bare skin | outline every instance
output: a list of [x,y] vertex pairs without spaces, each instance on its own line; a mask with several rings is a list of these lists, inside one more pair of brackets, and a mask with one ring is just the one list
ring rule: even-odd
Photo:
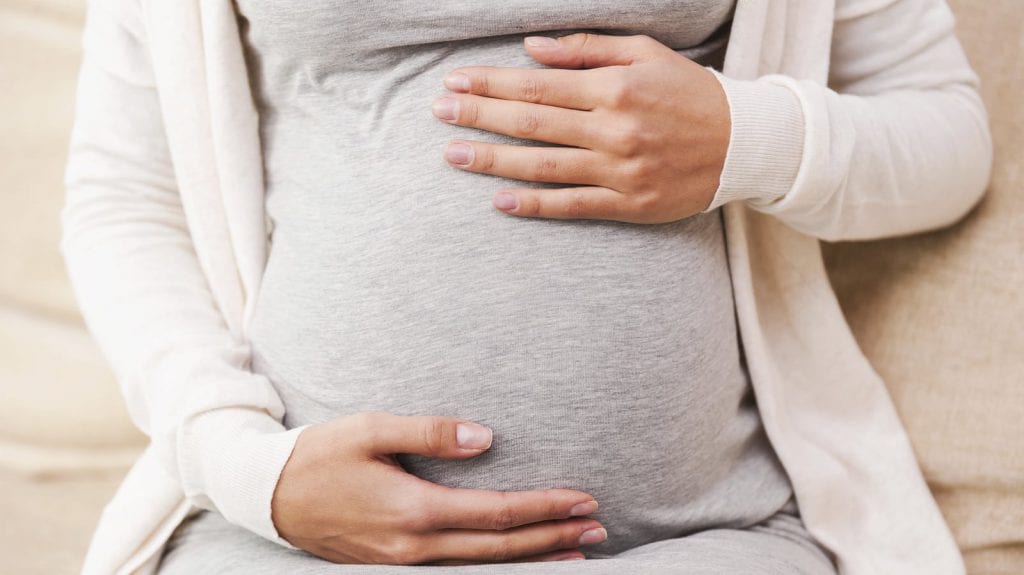
[[618,36],[581,33],[557,38],[525,39],[524,46],[531,57],[550,68],[466,67],[453,70],[445,79],[445,86],[454,93],[443,95],[433,103],[433,114],[446,122],[527,139],[562,144],[566,147],[533,147],[454,139],[444,147],[445,160],[458,169],[529,181],[575,184],[561,189],[509,188],[498,191],[493,199],[494,206],[511,215],[563,219],[601,219],[647,224],[670,222],[694,215],[709,206],[717,190],[730,139],[731,122],[727,96],[712,72],[646,35]]
[[[405,471],[393,456],[399,452],[454,459],[477,456],[490,448],[491,432],[484,426],[451,417],[402,416],[380,411],[356,413],[303,429],[280,477],[272,500],[272,519],[280,535],[290,543],[331,562],[355,564],[455,564],[583,559],[579,546],[603,541],[608,535],[599,522],[584,516],[597,510],[597,502],[587,493],[565,488],[515,492],[451,488],[423,480]],[[465,433],[476,427],[477,434]]]

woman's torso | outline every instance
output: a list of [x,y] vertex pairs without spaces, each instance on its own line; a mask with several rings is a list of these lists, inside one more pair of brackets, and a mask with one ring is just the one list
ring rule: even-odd
[[712,526],[745,526],[765,519],[786,503],[791,489],[762,431],[742,361],[719,211],[665,224],[643,225],[602,221],[517,218],[495,211],[490,201],[495,189],[520,182],[453,169],[441,157],[442,144],[454,138],[535,145],[543,144],[446,124],[429,111],[448,70],[467,65],[539,67],[522,49],[521,38],[530,33],[586,31],[648,34],[686,55],[710,64],[720,56],[732,2],[717,0],[616,2],[607,0],[567,3],[518,0],[480,7],[480,3],[313,1],[274,3],[238,0],[248,61],[259,108],[273,243],[252,326],[255,369],[269,375],[286,406],[288,428],[374,408],[401,414],[449,415],[485,423],[495,431],[491,450],[478,457],[457,461],[402,455],[399,459],[411,473],[444,485],[509,490],[568,487],[593,493],[602,506],[594,516],[608,527],[609,540],[586,550],[594,558]]

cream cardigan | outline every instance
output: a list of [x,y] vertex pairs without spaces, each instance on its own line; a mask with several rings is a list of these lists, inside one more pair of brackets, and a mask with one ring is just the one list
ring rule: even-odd
[[[722,205],[742,343],[766,430],[790,476],[808,529],[834,554],[843,574],[956,574],[964,571],[959,552],[919,471],[912,449],[883,384],[856,345],[828,282],[817,240],[865,239],[923,231],[947,225],[964,215],[984,192],[992,156],[987,120],[974,76],[953,33],[953,17],[942,0],[738,0],[722,81],[733,118],[732,138],[714,207]],[[250,371],[246,332],[267,251],[258,120],[249,89],[232,3],[226,0],[92,0],[89,7],[69,163],[61,248],[86,323],[116,372],[133,422],[153,439],[104,510],[86,557],[83,574],[152,573],[171,531],[196,508],[218,509],[228,519],[284,546],[270,519],[270,501],[277,478],[302,428],[284,430],[282,404],[269,380]]]

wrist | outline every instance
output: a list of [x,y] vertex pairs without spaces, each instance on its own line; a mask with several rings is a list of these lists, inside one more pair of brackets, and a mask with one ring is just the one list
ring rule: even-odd
[[226,519],[284,547],[295,548],[277,532],[272,517],[272,502],[275,489],[282,470],[293,449],[298,436],[306,426],[287,429],[278,421],[263,410],[240,407],[228,407],[205,411],[189,419],[182,425],[178,447],[182,457],[182,483],[186,496],[198,507],[217,511]]
[[799,98],[789,86],[789,80],[781,75],[766,76],[754,81],[731,79],[711,68],[725,92],[731,120],[730,139],[718,187],[710,204],[704,211],[710,211],[732,201],[745,201],[755,207],[768,204],[783,198],[792,187],[799,171],[803,155],[804,131],[804,118]]

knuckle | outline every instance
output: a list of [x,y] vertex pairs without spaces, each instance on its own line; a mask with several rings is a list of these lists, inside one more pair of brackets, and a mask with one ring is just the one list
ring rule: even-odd
[[539,194],[522,194],[520,197],[520,209],[518,213],[527,216],[537,216],[541,214],[542,210],[542,204]]
[[574,37],[577,44],[577,48],[581,51],[585,51],[599,40],[596,34],[590,33],[580,33]]
[[551,489],[548,489],[543,493],[547,496],[545,501],[544,510],[547,518],[560,518],[566,516],[563,510],[564,506],[560,498],[556,496],[557,492]]
[[627,121],[619,129],[615,140],[619,153],[625,157],[634,157],[643,149],[646,142],[646,135],[644,127],[638,121]]
[[560,529],[556,539],[553,543],[554,546],[561,549],[568,548],[573,548],[579,546],[579,541],[582,531],[579,524],[575,522],[566,522],[564,527]]
[[639,43],[647,47],[649,47],[660,44],[656,39],[651,36],[647,34],[638,34],[633,37],[639,42]]
[[482,73],[475,76],[472,81],[474,84],[472,91],[474,93],[482,95],[489,95],[491,92],[491,84],[489,76],[487,73]]
[[515,131],[516,135],[523,136],[530,136],[536,133],[540,126],[540,120],[535,114],[527,112],[517,113],[514,121]]
[[451,426],[442,419],[434,417],[428,417],[424,425],[420,427],[422,436],[421,437],[422,444],[428,452],[435,453],[443,450],[452,444],[453,434],[450,430]]
[[505,503],[496,512],[493,518],[493,528],[499,530],[507,529],[521,524],[523,517],[521,512],[509,503]]
[[560,166],[558,160],[549,156],[541,156],[534,164],[531,174],[533,180],[546,181],[555,175]]
[[657,198],[654,194],[644,193],[633,195],[629,202],[630,206],[630,212],[637,217],[642,217],[651,215],[657,210],[658,206]]
[[620,72],[611,75],[606,84],[608,105],[616,109],[621,109],[626,108],[632,103],[635,92],[635,88],[627,77],[625,73]]
[[499,562],[514,558],[515,556],[515,545],[513,540],[510,536],[506,536],[497,539],[489,551],[488,556],[489,559],[495,562]]
[[475,126],[479,124],[480,120],[480,107],[468,98],[464,98],[459,101],[459,122],[468,126]]
[[570,218],[580,218],[588,214],[591,207],[591,203],[585,191],[580,189],[575,189],[570,192],[569,200],[567,203],[565,215]]
[[624,174],[633,187],[644,187],[648,178],[652,171],[650,162],[643,158],[637,157],[627,163],[624,168]]
[[543,98],[544,93],[543,84],[536,79],[529,76],[525,76],[518,81],[518,85],[516,91],[517,95],[517,99],[533,103],[539,103]]
[[424,549],[418,538],[404,535],[392,537],[386,546],[385,553],[390,562],[395,564],[410,565],[425,561]]
[[367,445],[376,445],[380,437],[380,426],[377,424],[383,416],[381,412],[373,411],[353,413],[350,421],[363,441]]
[[434,529],[438,522],[437,512],[423,492],[418,490],[412,490],[403,495],[401,509],[395,514],[400,524],[414,531],[424,532]]
[[478,146],[479,152],[476,156],[475,162],[476,164],[476,168],[482,171],[490,171],[494,169],[498,161],[498,151],[494,148],[490,146]]

